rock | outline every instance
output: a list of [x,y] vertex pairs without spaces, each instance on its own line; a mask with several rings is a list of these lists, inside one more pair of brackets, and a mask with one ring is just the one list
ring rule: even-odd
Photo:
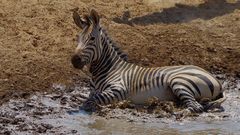
[[51,97],[52,100],[55,100],[62,97],[63,95],[63,93],[59,93],[57,94],[53,94]]
[[221,117],[223,118],[229,118],[231,116],[228,114],[226,114]]
[[207,46],[207,51],[210,52],[215,52],[213,53],[217,52],[216,48],[208,47]]
[[75,103],[71,103],[73,102],[69,103],[69,106],[72,108],[78,108],[79,106],[79,104]]
[[59,91],[63,91],[66,90],[66,86],[62,84],[53,84],[52,86],[55,90]]
[[36,105],[33,103],[26,103],[26,107],[28,107],[32,108]]
[[187,31],[183,29],[179,29],[177,32],[179,33],[177,34],[186,34],[187,32]]
[[32,95],[34,96],[30,97],[31,98],[29,99],[34,101],[38,99],[38,96],[36,95]]
[[160,114],[155,117],[157,118],[164,118],[165,116],[166,115]]
[[42,126],[38,126],[37,128],[37,132],[40,133],[46,133],[47,129],[46,128]]
[[222,80],[226,78],[226,75],[222,74],[219,74],[215,76],[217,79],[221,79]]
[[134,122],[134,120],[133,119],[129,119],[126,121],[130,122]]
[[42,123],[40,124],[47,129],[52,129],[54,127],[50,124],[46,124]]
[[68,98],[66,97],[62,97],[60,100],[61,105],[66,105],[68,100]]
[[71,132],[72,134],[76,134],[77,132],[77,130],[72,130]]

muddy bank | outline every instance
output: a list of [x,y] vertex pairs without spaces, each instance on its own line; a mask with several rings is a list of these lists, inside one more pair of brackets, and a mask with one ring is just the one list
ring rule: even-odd
[[152,105],[143,107],[137,107],[133,105],[121,103],[102,108],[101,111],[90,113],[79,109],[83,99],[80,95],[80,93],[84,93],[88,94],[88,89],[87,84],[80,81],[74,86],[68,89],[65,85],[59,84],[53,84],[54,92],[52,93],[35,93],[28,98],[12,99],[8,102],[0,106],[0,134],[50,134],[118,134],[160,134],[158,133],[167,134],[182,134],[186,133],[203,134],[219,134],[217,133],[226,134],[238,134],[240,131],[240,111],[239,107],[240,99],[240,80],[222,75],[218,75],[218,78],[222,80],[228,99],[224,102],[223,106],[225,110],[224,112],[219,112],[215,111],[198,115],[189,116],[183,119],[177,119],[172,113],[183,109],[177,107],[173,102],[162,102],[153,108]]
[[123,50],[129,54],[130,62],[145,66],[149,66],[153,67],[174,65],[191,64],[199,66],[210,71],[220,70],[229,73],[239,75],[240,44],[240,2],[236,0],[164,0],[139,0],[135,1],[123,0],[119,1],[113,0],[70,0],[66,1],[50,0],[23,0],[19,1],[13,0],[0,0],[0,7],[0,72],[0,103],[4,102],[19,95],[27,96],[33,92],[44,92],[52,90],[51,86],[55,83],[60,83],[70,87],[74,81],[71,77],[76,76],[84,77],[83,73],[73,69],[70,62],[70,58],[76,46],[76,36],[80,31],[73,22],[72,15],[72,10],[79,6],[79,12],[82,16],[90,8],[95,8],[99,13],[101,17],[101,22],[104,27]]

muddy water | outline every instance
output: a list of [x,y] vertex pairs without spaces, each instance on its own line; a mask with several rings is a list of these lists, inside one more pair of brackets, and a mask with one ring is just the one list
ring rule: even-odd
[[[166,105],[174,105],[170,103],[163,104],[162,110],[157,113],[150,113],[147,111],[137,109],[133,107],[125,107],[125,109],[121,109],[122,107],[110,106],[101,109],[103,110],[93,113],[89,113],[79,109],[79,106],[82,102],[82,96],[78,93],[88,93],[88,88],[85,84],[81,83],[71,88],[66,88],[65,86],[58,84],[53,85],[56,91],[50,94],[37,93],[26,99],[16,99],[4,104],[0,107],[0,134],[59,134],[117,134],[121,135],[124,134],[128,135],[133,134],[207,134],[240,134],[240,128],[240,83],[239,79],[230,78],[226,79],[226,77],[222,75],[218,75],[218,78],[224,81],[223,84],[225,88],[228,99],[223,105],[225,112],[212,112],[200,114],[199,116],[190,116],[177,121],[176,117],[170,113],[171,108],[166,110]],[[174,109],[179,110],[180,108]]]

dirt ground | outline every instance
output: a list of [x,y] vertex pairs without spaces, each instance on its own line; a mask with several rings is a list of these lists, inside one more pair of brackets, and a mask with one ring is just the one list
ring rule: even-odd
[[76,46],[76,36],[80,30],[74,25],[72,17],[72,11],[78,7],[80,14],[84,14],[91,8],[96,9],[101,16],[101,22],[104,27],[123,50],[129,54],[130,62],[136,63],[145,66],[159,66],[189,64],[197,65],[212,72],[221,72],[233,75],[240,76],[240,1],[234,0],[178,0],[179,4],[175,5],[174,0],[142,0],[123,0],[119,1],[115,0],[69,0],[65,1],[53,0],[1,0],[0,3],[0,91],[0,103],[7,100],[12,97],[23,97],[28,96],[32,91],[48,92],[52,90],[54,85],[59,83],[63,84],[67,87],[71,87],[75,80],[72,78],[85,78],[81,71],[73,69],[70,60],[72,54]]

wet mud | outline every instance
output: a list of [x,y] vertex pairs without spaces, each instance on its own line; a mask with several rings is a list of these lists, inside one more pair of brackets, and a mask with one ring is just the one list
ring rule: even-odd
[[79,82],[70,88],[60,84],[53,84],[54,92],[52,93],[36,93],[26,98],[12,99],[0,106],[0,134],[80,134],[158,134],[184,134],[188,133],[193,134],[238,134],[240,131],[240,111],[239,107],[240,101],[240,79],[229,77],[225,75],[217,75],[217,78],[221,80],[226,91],[227,100],[223,104],[224,111],[212,110],[212,112],[192,115],[181,119],[176,118],[175,113],[182,110],[182,107],[172,102],[158,102],[154,98],[149,100],[149,105],[143,106],[137,106],[127,102],[123,102],[113,105],[103,107],[95,112],[86,112],[80,109],[83,98],[81,93],[89,94],[87,83]]

